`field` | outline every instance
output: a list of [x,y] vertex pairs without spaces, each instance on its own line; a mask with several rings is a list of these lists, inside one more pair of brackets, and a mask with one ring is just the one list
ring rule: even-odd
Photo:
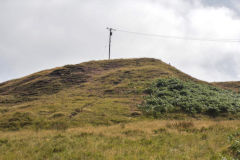
[[185,121],[175,120],[144,120],[139,122],[106,126],[73,128],[65,130],[48,130],[34,131],[24,130],[16,132],[2,132],[0,135],[0,159],[16,160],[29,159],[29,160],[38,159],[46,160],[75,159],[118,159],[141,160],[150,159],[154,160],[161,159],[183,159],[187,160],[198,159],[224,159],[222,158],[231,159],[231,154],[229,136],[240,129],[240,121],[236,120],[230,121],[198,120]]
[[[179,160],[184,159],[235,159],[240,158],[240,130],[238,82],[208,83],[194,78],[159,60],[146,58],[139,59],[124,59],[105,61],[94,61],[73,65],[69,65],[39,72],[22,78],[9,81],[0,84],[0,160],[36,160],[42,160],[81,159],[86,160],[105,159],[109,160],[116,159],[142,160],[175,159]],[[170,84],[164,86],[154,85],[156,81],[165,81]],[[153,94],[149,94],[149,89],[153,84]],[[173,97],[177,97],[181,101],[174,101]],[[172,79],[177,81],[171,84]],[[153,109],[147,114],[149,108]]]

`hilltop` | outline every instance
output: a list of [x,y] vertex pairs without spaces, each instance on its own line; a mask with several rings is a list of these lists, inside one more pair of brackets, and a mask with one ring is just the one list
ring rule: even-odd
[[158,78],[175,77],[184,80],[188,80],[201,83],[207,83],[198,80],[182,72],[170,65],[165,63],[160,60],[148,58],[141,58],[139,59],[123,59],[96,61],[92,61],[74,65],[69,65],[39,72],[22,78],[9,81],[0,84],[0,108],[1,120],[0,128],[9,129],[16,129],[29,126],[36,124],[45,128],[51,128],[62,123],[65,125],[80,126],[90,124],[97,125],[101,124],[108,125],[123,122],[127,122],[135,120],[137,115],[141,115],[136,106],[141,103],[145,88],[154,80]]
[[142,58],[140,59],[123,59],[96,61],[92,61],[79,64],[75,65],[69,65],[39,72],[22,78],[10,81],[5,82],[0,84],[0,95],[36,96],[40,96],[46,94],[53,94],[70,87],[77,86],[81,87],[86,86],[85,88],[94,87],[97,85],[101,84],[102,88],[107,88],[110,86],[102,86],[103,84],[114,85],[114,88],[126,85],[126,80],[133,82],[146,81],[153,78],[158,78],[165,77],[169,76],[178,77],[182,79],[189,79],[195,81],[199,81],[190,76],[165,63],[160,60],[147,58]]

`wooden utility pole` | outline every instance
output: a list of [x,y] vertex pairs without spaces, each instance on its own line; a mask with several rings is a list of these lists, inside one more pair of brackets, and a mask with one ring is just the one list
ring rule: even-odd
[[112,28],[107,28],[109,31],[109,61],[111,58],[111,39],[113,34],[113,30],[114,31],[116,30]]

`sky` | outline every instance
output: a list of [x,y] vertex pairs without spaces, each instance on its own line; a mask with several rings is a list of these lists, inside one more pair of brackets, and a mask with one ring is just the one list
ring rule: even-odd
[[[0,82],[22,77],[38,71],[68,64],[77,64],[86,61],[108,59],[108,31],[105,27],[111,27],[123,30],[153,34],[183,37],[190,37],[204,39],[240,39],[240,0],[100,0],[9,0],[0,0]],[[240,81],[240,43],[197,41],[173,39],[167,39],[163,38],[138,35],[115,31],[112,37],[112,58],[135,58],[148,57],[160,59],[167,63],[196,78],[210,82],[215,81]]]

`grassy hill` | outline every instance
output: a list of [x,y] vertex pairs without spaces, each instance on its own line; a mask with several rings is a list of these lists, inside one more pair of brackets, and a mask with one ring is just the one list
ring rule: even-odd
[[224,89],[231,90],[238,93],[240,92],[240,82],[238,81],[232,81],[228,82],[215,82],[211,84],[215,84],[213,85],[220,87]]
[[73,65],[69,65],[39,72],[25,77],[0,84],[0,129],[13,130],[34,126],[44,128],[52,128],[64,126],[84,126],[89,124],[94,125],[109,125],[124,122],[134,121],[140,117],[135,117],[141,114],[137,108],[137,104],[141,103],[143,92],[148,85],[156,78],[176,77],[185,80],[189,80],[197,82],[204,83],[194,78],[159,60],[146,58],[140,59],[121,59],[106,61],[94,61]]
[[[203,115],[198,116],[194,115],[190,116],[184,113],[177,113],[157,119],[144,115],[138,107],[144,100],[143,96],[149,95],[149,87],[154,86],[154,96],[164,96],[167,103],[171,108],[174,101],[168,101],[173,95],[183,97],[191,93],[198,104],[202,99],[198,95],[205,94],[205,101],[210,94],[220,98],[215,100],[221,100],[234,93],[213,87],[217,86],[233,90],[238,87],[237,82],[212,84],[198,80],[157,59],[143,58],[139,59],[123,59],[87,62],[75,65],[69,65],[39,72],[22,78],[9,81],[0,84],[0,159],[14,160],[19,159],[54,159],[58,160],[65,159],[84,159],[88,160],[103,159],[135,160],[144,159],[212,159],[225,159],[240,158],[239,149],[240,149],[239,140],[240,120],[231,120],[226,116],[215,118],[210,118]],[[173,88],[176,83],[171,83],[170,87],[155,85],[155,83],[171,79],[177,80],[177,85],[183,84],[182,90],[177,91]],[[183,104],[178,106],[183,108],[188,105]],[[203,108],[202,113],[209,112]],[[145,99],[148,104],[153,102]],[[154,99],[153,103],[157,97],[149,97]],[[185,99],[187,103],[191,100]],[[221,95],[217,96],[219,91]],[[234,104],[230,102],[225,104]]]

